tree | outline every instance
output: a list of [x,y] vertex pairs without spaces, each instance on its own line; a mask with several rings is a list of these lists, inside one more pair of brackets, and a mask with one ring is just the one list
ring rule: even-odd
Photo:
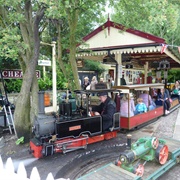
[[[16,102],[16,107],[14,115],[16,129],[18,137],[24,136],[27,141],[31,135],[31,127],[36,116],[38,112],[38,86],[37,79],[35,75],[35,72],[39,55],[40,47],[40,35],[45,29],[47,32],[46,21],[47,19],[43,18],[46,12],[48,19],[58,20],[55,22],[60,22],[64,19],[68,18],[68,23],[69,33],[66,32],[69,37],[69,41],[68,45],[70,54],[69,55],[69,60],[71,68],[74,78],[75,85],[79,88],[79,83],[77,73],[77,68],[75,59],[76,50],[76,46],[78,43],[78,30],[82,29],[83,29],[83,25],[78,29],[78,21],[80,17],[84,19],[87,17],[95,17],[94,9],[98,9],[95,12],[100,14],[100,4],[105,3],[105,0],[102,0],[97,3],[97,2],[85,0],[70,0],[58,1],[36,0],[19,0],[15,1],[7,0],[0,0],[0,28],[1,32],[0,39],[0,44],[1,56],[8,58],[17,59],[21,68],[23,72],[23,81],[20,93]],[[62,51],[63,42],[61,34],[62,27],[57,23],[55,23],[57,28],[58,42],[58,57],[61,68],[65,73],[64,64],[62,60]],[[52,12],[56,6],[57,7],[56,16]]]
[[180,70],[171,69],[173,70],[169,70],[168,75],[168,82],[174,83],[176,80],[180,80]]
[[[89,33],[92,28],[90,25],[102,15],[102,11],[101,11],[105,5],[106,1],[107,0],[102,0],[97,2],[93,1],[83,0],[63,0],[65,1],[60,1],[52,3],[51,6],[52,7],[49,11],[48,16],[52,19],[56,20],[56,23],[55,23],[57,31],[58,47],[58,61],[63,72],[69,83],[70,84],[74,83],[74,85],[76,89],[80,89],[80,87],[77,68],[76,61],[76,50],[77,44],[82,43],[81,39],[85,35]],[[69,76],[67,75],[72,75],[65,69],[64,64],[62,56],[63,46],[62,48],[63,37],[63,30],[62,26],[58,23],[57,22],[61,22],[61,24],[66,24],[66,28],[68,24],[68,27],[66,33],[66,35],[68,31],[68,36],[65,36],[67,41],[66,42],[67,46],[65,46],[69,51],[68,61],[73,76]],[[90,19],[92,20],[87,23],[88,22],[86,21]],[[64,22],[67,21],[67,23]]]
[[154,0],[148,1],[139,0],[135,1],[117,1],[111,2],[111,5],[114,6],[114,10],[115,12],[112,16],[113,20],[122,24],[128,27],[134,28],[142,31],[150,33],[163,38],[167,41],[167,43],[175,44],[180,44],[179,32],[180,26],[180,3],[179,1],[163,0]]
[[13,59],[18,59],[20,65],[23,72],[23,80],[22,87],[16,102],[16,107],[14,115],[16,129],[18,137],[24,136],[27,141],[31,134],[31,127],[32,123],[31,120],[33,120],[38,111],[38,88],[37,79],[35,75],[35,72],[39,55],[40,42],[39,33],[39,26],[44,14],[46,7],[44,3],[33,1],[33,3],[29,0],[9,1],[11,0],[0,0],[0,10],[1,28],[0,49],[3,57],[9,57]]

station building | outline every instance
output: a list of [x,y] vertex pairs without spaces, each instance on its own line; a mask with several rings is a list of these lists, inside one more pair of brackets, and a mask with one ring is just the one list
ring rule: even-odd
[[180,60],[166,45],[165,39],[137,30],[131,28],[127,28],[120,24],[110,21],[108,17],[107,22],[97,28],[89,34],[83,38],[83,44],[79,45],[78,49],[77,58],[78,61],[89,60],[100,61],[106,69],[106,72],[102,75],[107,82],[109,77],[112,77],[116,84],[116,85],[120,85],[120,79],[123,74],[127,84],[146,83],[150,83],[153,81],[152,76],[157,80],[161,80],[161,71],[164,70],[165,80],[167,77],[168,69],[173,68],[180,68]]

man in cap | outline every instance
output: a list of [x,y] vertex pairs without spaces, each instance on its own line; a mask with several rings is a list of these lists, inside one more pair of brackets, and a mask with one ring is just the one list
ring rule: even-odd
[[103,131],[108,131],[113,125],[113,116],[116,111],[116,105],[114,101],[109,97],[107,92],[103,91],[99,93],[99,96],[101,103],[99,106],[96,106],[92,107],[92,111],[94,112],[94,115],[100,115],[102,116],[103,126]]

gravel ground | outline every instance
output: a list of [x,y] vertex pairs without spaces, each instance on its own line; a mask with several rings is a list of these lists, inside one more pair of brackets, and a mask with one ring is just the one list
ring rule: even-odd
[[177,117],[179,110],[178,108],[177,110],[176,110],[170,114],[166,116],[161,117],[158,121],[159,121],[159,125],[158,126],[154,132],[153,135],[157,137],[162,137],[160,138],[164,137],[169,138],[173,138],[173,135],[176,122]]
[[[173,138],[173,135],[176,122],[177,117],[179,110],[180,109],[175,110],[174,112],[167,116],[163,117],[160,119],[160,123],[156,130],[153,134],[154,134],[154,136],[158,137]],[[179,168],[180,170],[180,164],[177,165],[171,169],[165,174],[160,177],[159,180],[179,180],[180,178],[180,173]]]

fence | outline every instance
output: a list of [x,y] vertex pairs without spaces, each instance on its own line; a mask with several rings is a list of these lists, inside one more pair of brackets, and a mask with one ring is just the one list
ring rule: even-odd
[[[1,156],[0,157],[0,179],[3,180],[11,180],[9,179],[18,180],[41,180],[41,178],[38,171],[36,167],[33,168],[30,175],[30,178],[27,178],[27,172],[23,163],[24,162],[20,162],[18,166],[17,170],[15,173],[15,168],[13,162],[11,158],[8,158],[5,165],[3,165],[3,162]],[[51,172],[47,176],[46,180],[55,180]],[[59,178],[61,179],[55,179],[58,180],[71,180],[69,179]]]

